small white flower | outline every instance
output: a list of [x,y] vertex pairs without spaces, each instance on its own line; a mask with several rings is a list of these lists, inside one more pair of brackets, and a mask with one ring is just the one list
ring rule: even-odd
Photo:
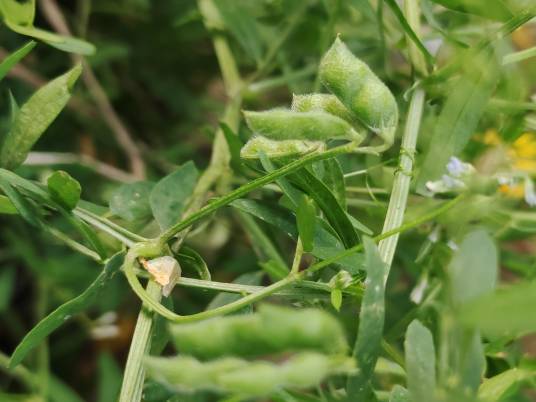
[[417,305],[421,303],[423,299],[425,291],[428,287],[428,281],[427,277],[424,277],[424,278],[420,280],[418,284],[415,286],[410,295],[410,300],[417,304]]
[[534,186],[534,184],[530,178],[526,176],[525,180],[524,189],[524,197],[527,204],[532,207],[536,206],[536,194]]
[[455,251],[459,249],[458,245],[454,242],[454,241],[450,240],[447,242],[447,246],[452,250]]
[[469,163],[462,162],[461,160],[456,157],[451,157],[448,162],[446,167],[449,175],[453,177],[458,178],[472,174],[475,170],[473,166]]

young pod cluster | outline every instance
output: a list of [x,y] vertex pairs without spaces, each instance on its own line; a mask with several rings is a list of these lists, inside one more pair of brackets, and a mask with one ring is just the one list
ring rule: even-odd
[[331,354],[338,354],[345,353],[347,349],[347,343],[343,330],[336,319],[324,311],[313,309],[296,310],[268,305],[261,305],[258,313],[249,315],[225,317],[220,317],[192,324],[173,324],[170,328],[172,338],[179,352],[195,356],[203,359],[234,355],[251,357],[288,351],[305,350],[313,350]]
[[329,375],[354,372],[355,368],[354,358],[343,356],[331,356],[314,352],[301,352],[280,363],[264,361],[250,361],[229,357],[203,362],[189,356],[178,356],[173,358],[147,357],[145,363],[148,376],[171,388],[184,391],[193,391],[203,389],[231,393],[244,396],[256,396],[267,395],[279,389],[285,388],[302,389],[313,387],[319,384]]
[[[291,109],[276,109],[260,112],[244,111],[245,120],[255,136],[245,146],[242,151],[242,158],[258,158],[258,152],[263,150],[268,156],[270,152],[276,157],[280,155],[293,155],[299,152],[304,153],[312,149],[306,142],[326,142],[332,139],[344,139],[353,142],[357,146],[364,138],[363,132],[368,129],[381,137],[385,143],[376,150],[385,149],[392,144],[398,120],[398,108],[394,97],[387,87],[370,69],[366,64],[353,55],[343,42],[337,38],[320,63],[319,75],[321,82],[332,94],[318,94],[294,95]],[[277,152],[272,151],[275,147],[274,142],[282,142]]]
[[347,47],[338,37],[320,62],[319,74],[322,84],[342,102],[346,107],[363,124],[371,130],[382,137],[387,146],[392,144],[398,120],[398,109],[395,98],[387,87],[371,70],[367,65],[351,53]]

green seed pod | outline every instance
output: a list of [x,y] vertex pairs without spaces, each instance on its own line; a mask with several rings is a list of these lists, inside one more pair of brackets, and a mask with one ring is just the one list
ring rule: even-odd
[[259,354],[272,352],[266,349],[266,343],[263,338],[261,323],[257,315],[242,315],[244,316],[219,317],[199,322],[188,324],[172,324],[170,327],[170,332],[177,348],[181,353],[190,354],[203,359],[231,355],[249,356]]
[[305,349],[318,350],[328,353],[345,353],[348,347],[344,332],[339,323],[335,318],[322,310],[310,309],[296,310],[264,304],[258,309],[262,320],[263,333],[273,349],[278,350],[290,349],[291,350],[301,350]]
[[178,351],[203,359],[235,355],[249,357],[295,350],[313,350],[328,353],[338,354],[346,352],[348,347],[344,333],[340,325],[336,319],[324,311],[313,309],[296,310],[287,308],[268,305],[262,305],[257,314],[216,318],[204,321],[188,324],[172,324],[169,329]]
[[319,75],[322,83],[367,127],[382,137],[387,146],[392,144],[398,120],[398,108],[393,95],[387,87],[370,69],[366,64],[353,55],[343,42],[338,37],[320,62]]
[[159,357],[148,357],[145,358],[145,366],[148,376],[161,383],[174,389],[191,391],[199,389],[204,389],[221,390],[219,383],[219,377],[223,374],[233,370],[236,370],[248,365],[247,361],[241,359],[231,358],[225,358],[205,363],[203,363],[192,357],[188,356],[179,356],[171,358]]
[[286,385],[298,388],[310,388],[320,383],[328,375],[331,366],[329,357],[325,355],[317,353],[305,352],[295,356],[283,366],[285,381]]
[[273,140],[296,140],[319,141],[326,141],[332,139],[346,139],[354,141],[361,141],[362,137],[356,132],[348,122],[338,117],[325,112],[320,111],[302,112],[298,113],[287,109],[275,109],[273,110],[259,112],[245,111],[244,114],[247,124],[253,132]]
[[327,94],[314,93],[310,94],[298,95],[294,94],[291,107],[291,110],[298,112],[323,111],[336,116],[344,120],[353,125],[359,122],[346,107],[335,95]]
[[254,362],[240,369],[233,370],[219,377],[219,384],[225,389],[230,392],[245,395],[266,395],[272,392],[277,388],[281,388],[284,383],[285,372],[276,365],[268,362]]
[[311,152],[325,150],[325,143],[320,141],[285,140],[279,141],[271,140],[262,136],[258,135],[250,139],[241,149],[241,157],[245,159],[258,159],[261,151],[265,153],[270,159],[275,159],[303,155]]

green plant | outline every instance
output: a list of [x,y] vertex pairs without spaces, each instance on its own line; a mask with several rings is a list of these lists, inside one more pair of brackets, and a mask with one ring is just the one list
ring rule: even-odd
[[[74,36],[54,0],[43,1],[43,15],[57,34],[34,27],[36,1],[0,0],[0,14],[6,29],[72,54],[73,68],[39,88],[19,107],[12,93],[0,148],[0,212],[15,229],[1,231],[0,261],[28,264],[35,284],[36,323],[30,331],[19,331],[9,356],[0,353],[2,368],[31,394],[44,400],[77,401],[82,399],[50,369],[69,346],[49,337],[71,320],[96,339],[118,329],[106,316],[94,320],[94,312],[126,311],[117,300],[139,300],[123,373],[107,352],[98,354],[99,393],[92,398],[125,402],[140,401],[402,401],[423,402],[528,400],[536,382],[535,357],[521,351],[520,337],[534,332],[534,257],[514,250],[534,233],[536,146],[534,102],[526,100],[534,80],[519,63],[532,62],[533,48],[514,52],[512,31],[532,25],[536,10],[529,2],[513,1],[490,7],[479,1],[404,0],[402,9],[397,1],[264,1],[205,0],[177,5],[124,1],[124,9],[104,2],[78,1],[71,25],[83,38],[90,15],[106,13],[145,25],[131,54],[104,41],[102,50]],[[212,40],[226,98],[219,123],[204,140],[198,130],[185,141],[167,133],[176,125],[186,132],[198,129],[213,99],[180,94],[167,88],[201,72],[203,80],[214,75],[195,51],[198,39],[192,39],[181,66],[188,74],[175,74],[177,57],[146,57],[170,29]],[[122,157],[111,166],[90,156],[32,152],[48,127],[95,129],[93,116],[103,117]],[[16,291],[14,270],[7,263],[0,272],[0,313],[14,330],[18,309],[10,307],[10,292]],[[0,80],[16,70],[37,47],[32,39],[0,62]],[[157,138],[133,139],[109,98],[127,91],[121,111]],[[52,172],[32,165],[32,161],[45,156],[66,166]],[[158,114],[161,104],[185,115],[167,126]],[[521,281],[502,290],[499,278],[500,266]],[[75,169],[81,165],[121,184],[111,185]],[[131,76],[114,74],[114,59],[124,68],[135,64]],[[79,120],[63,121],[58,115],[69,104]],[[39,56],[52,54],[64,63],[62,53],[38,46]],[[208,162],[193,137],[212,148]],[[17,389],[6,387],[6,399],[15,401]],[[129,108],[139,98],[146,114]],[[441,40],[441,52],[432,51],[433,40]],[[165,68],[171,68],[174,79],[164,80]],[[290,108],[271,107],[290,102]],[[520,187],[523,198],[513,198]],[[29,232],[21,219],[36,230]]]

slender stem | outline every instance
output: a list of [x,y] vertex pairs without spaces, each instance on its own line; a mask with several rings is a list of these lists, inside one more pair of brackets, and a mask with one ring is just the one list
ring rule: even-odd
[[195,222],[237,199],[258,188],[274,181],[279,178],[291,173],[313,162],[330,158],[340,154],[350,152],[354,147],[354,143],[349,143],[329,150],[324,152],[318,152],[312,153],[302,158],[292,162],[270,173],[242,186],[228,194],[206,205],[198,211],[182,221],[174,225],[165,232],[161,234],[159,238],[162,243],[169,241],[177,233],[192,225]]
[[[417,138],[419,130],[424,102],[425,96],[423,89],[417,89],[412,95],[407,121],[403,136],[400,155],[400,164],[399,169],[395,174],[393,188],[382,232],[388,232],[402,224],[407,203],[413,166],[413,156],[415,152]],[[379,250],[381,258],[390,266],[392,262],[398,241],[398,235],[394,235],[379,243]],[[389,269],[387,270],[386,281]]]
[[297,274],[299,271],[301,260],[304,252],[302,242],[300,237],[298,237],[295,253],[291,270],[291,274]]
[[[142,361],[145,354],[149,351],[152,328],[153,313],[143,308],[138,316],[133,338],[130,348],[125,369],[125,374],[122,385],[119,402],[126,402],[141,401],[145,372]],[[161,287],[155,282],[149,280],[147,288],[147,293],[155,302],[159,302],[161,297]]]
[[142,241],[147,241],[148,239],[144,237],[132,232],[117,224],[113,222],[108,219],[93,213],[85,208],[77,207],[74,211],[75,215],[81,213],[81,214],[92,218],[104,224],[110,228],[123,235],[135,241],[141,242]]
[[84,245],[74,240],[60,231],[52,227],[47,227],[46,230],[58,239],[62,241],[69,247],[76,251],[89,257],[97,262],[102,263],[102,260],[99,254],[88,248]]
[[118,240],[127,246],[131,247],[137,243],[109,226],[107,224],[96,218],[88,215],[80,210],[74,209],[74,214],[86,222],[108,234],[114,238]]
[[[129,253],[125,259],[124,272],[131,287],[134,291],[144,302],[144,304],[167,319],[174,322],[193,322],[216,316],[230,313],[275,293],[290,285],[297,283],[316,272],[321,270],[334,263],[357,252],[362,251],[363,245],[359,244],[334,256],[312,265],[306,269],[295,274],[291,274],[282,280],[264,288],[258,292],[248,295],[241,299],[218,308],[187,316],[181,316],[166,308],[148,296],[137,277],[134,268],[134,264],[136,260],[136,256]],[[418,226],[440,215],[459,203],[461,200],[465,199],[465,193],[446,203],[442,206],[427,214],[423,215],[414,221],[404,224],[397,228],[382,233],[373,239],[378,242]]]
[[[143,355],[149,351],[149,336],[152,326],[152,315],[142,309],[138,317],[138,323],[134,332],[125,370],[123,384],[120,396],[120,402],[138,402],[141,397],[145,374],[142,361]],[[223,120],[235,131],[238,126],[241,101],[240,92],[242,85],[237,66],[225,37],[220,31],[213,35],[213,42],[227,92],[231,97],[231,101],[227,106]],[[187,217],[195,215],[197,210],[201,207],[209,190],[220,177],[227,172],[230,159],[230,153],[223,133],[221,129],[216,132],[210,164],[199,180],[191,197],[191,201],[183,216]],[[221,28],[222,22],[217,8],[212,0],[199,0],[198,5],[207,28]],[[146,288],[151,291],[149,299],[159,305],[158,301],[161,296],[161,287],[150,279]],[[127,255],[125,266],[125,272],[128,279],[130,274],[128,267],[134,266],[135,258],[128,262],[129,256]],[[175,252],[179,249],[186,235],[187,230],[178,240],[174,246]],[[179,231],[172,232],[168,231],[164,242],[171,240]],[[145,294],[145,292],[134,274],[137,284]],[[141,299],[146,303],[146,299]]]

